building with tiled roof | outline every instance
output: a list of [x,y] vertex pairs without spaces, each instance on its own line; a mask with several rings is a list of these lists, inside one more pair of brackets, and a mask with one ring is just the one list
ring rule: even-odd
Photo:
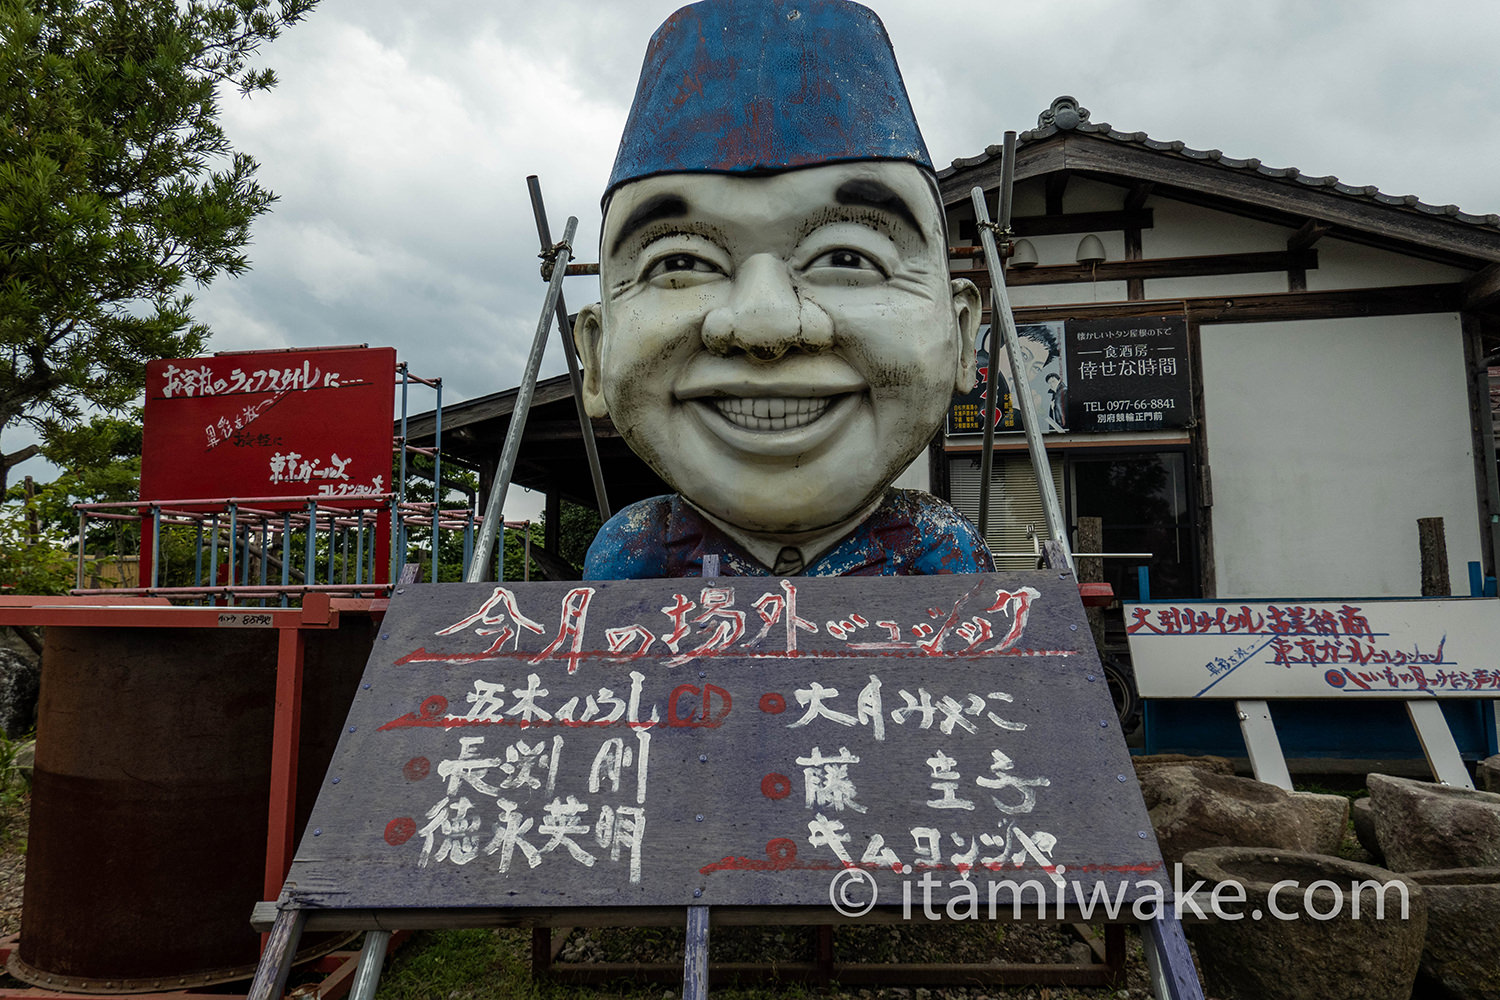
[[[1011,224],[1017,247],[1005,277],[1018,325],[1041,329],[1031,389],[1048,426],[1047,449],[1068,519],[1102,517],[1106,551],[1150,554],[1107,563],[1118,593],[1135,593],[1138,565],[1149,568],[1155,597],[1401,596],[1419,593],[1417,517],[1443,516],[1454,591],[1467,594],[1470,561],[1495,574],[1499,504],[1488,370],[1500,347],[1500,219],[1264,164],[1093,123],[1089,110],[1061,96],[1017,139]],[[1009,413],[1003,414],[990,523],[992,548],[1027,553],[1026,526],[1041,523],[1024,444]],[[932,464],[934,486],[977,517],[980,424],[978,395],[957,402]],[[981,187],[995,216],[1004,157],[998,144],[938,172],[955,243],[978,243],[970,190]],[[982,261],[955,256],[954,271],[989,288]]]

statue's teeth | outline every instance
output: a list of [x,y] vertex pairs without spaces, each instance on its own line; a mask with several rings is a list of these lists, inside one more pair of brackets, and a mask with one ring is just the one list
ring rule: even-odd
[[760,431],[780,431],[798,428],[811,423],[821,417],[831,404],[830,397],[734,397],[713,399],[714,406],[725,419],[741,428]]

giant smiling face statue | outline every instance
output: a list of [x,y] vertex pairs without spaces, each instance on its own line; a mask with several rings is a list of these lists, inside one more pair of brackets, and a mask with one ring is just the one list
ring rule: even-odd
[[686,499],[727,525],[758,535],[786,535],[833,527],[866,515],[936,433],[953,393],[972,388],[980,298],[971,282],[950,279],[940,213],[930,176],[913,163],[871,160],[744,176],[709,173],[663,173],[625,184],[614,192],[607,207],[601,242],[601,303],[581,311],[576,327],[589,414],[610,417],[634,450]]

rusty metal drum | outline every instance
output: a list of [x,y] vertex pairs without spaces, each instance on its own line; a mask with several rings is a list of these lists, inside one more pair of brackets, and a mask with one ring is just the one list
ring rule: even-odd
[[[250,909],[263,897],[277,652],[277,629],[69,628],[52,626],[46,634],[20,943],[9,964],[11,973],[38,986],[100,992],[190,988],[250,975],[261,940],[249,925]],[[373,620],[346,613],[338,630],[306,632],[297,814],[299,838],[373,642]]]

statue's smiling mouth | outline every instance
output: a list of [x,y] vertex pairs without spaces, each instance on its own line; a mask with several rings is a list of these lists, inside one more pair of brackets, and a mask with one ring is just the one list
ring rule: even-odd
[[850,430],[851,423],[869,411],[870,386],[848,362],[827,353],[790,355],[770,367],[751,362],[742,356],[723,358],[705,353],[696,358],[671,389],[676,402],[690,418],[686,426],[700,428],[709,438],[728,447],[733,454],[792,460],[821,448],[826,448]]
[[768,397],[719,397],[711,400],[713,406],[725,420],[738,427],[752,431],[776,432],[796,429],[811,424],[823,416],[837,397],[794,397],[772,396]]

